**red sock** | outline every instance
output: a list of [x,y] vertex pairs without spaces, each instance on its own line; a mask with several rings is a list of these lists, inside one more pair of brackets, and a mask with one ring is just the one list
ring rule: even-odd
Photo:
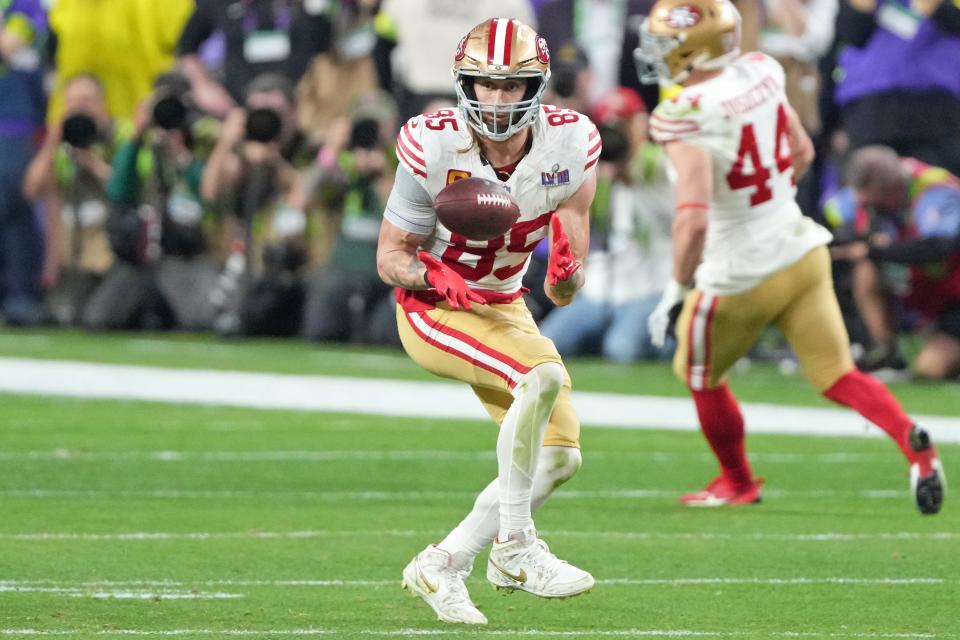
[[751,484],[753,480],[751,468],[746,456],[744,444],[744,420],[736,400],[726,383],[719,387],[709,390],[691,390],[703,433],[719,461],[724,474],[736,484],[742,486]]
[[885,431],[896,443],[907,458],[911,459],[915,455],[909,444],[909,432],[913,424],[891,392],[881,382],[857,369],[853,369],[840,378],[837,382],[822,394],[829,399],[852,408]]

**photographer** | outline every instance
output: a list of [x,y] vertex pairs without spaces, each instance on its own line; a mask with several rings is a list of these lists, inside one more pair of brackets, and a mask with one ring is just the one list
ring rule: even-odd
[[665,158],[661,147],[647,141],[647,113],[642,99],[633,90],[621,87],[604,97],[594,108],[592,116],[598,126],[603,146],[597,170],[597,191],[591,210],[591,255],[584,289],[572,304],[552,311],[541,324],[541,333],[553,340],[561,355],[601,354],[607,359],[619,362],[664,358],[672,354],[672,344],[660,350],[651,344],[646,319],[656,306],[662,293],[661,284],[667,281],[672,270],[671,231],[673,212],[671,191],[665,168]]
[[560,47],[553,53],[552,66],[552,78],[547,88],[544,99],[545,103],[586,113],[590,113],[590,89],[593,75],[585,52],[575,44],[569,42]]
[[890,147],[866,146],[852,156],[848,172],[849,187],[827,204],[834,215],[827,218],[835,225],[836,245],[830,248],[834,259],[852,262],[853,272],[853,297],[874,344],[856,364],[864,370],[887,375],[906,372],[906,364],[900,352],[897,335],[900,324],[891,312],[892,302],[902,303],[907,311],[918,315],[927,329],[923,344],[914,364],[915,374],[928,379],[949,379],[960,373],[960,180],[944,169],[930,166],[911,158],[900,158]]
[[[278,74],[295,83],[305,74],[313,57],[330,49],[333,36],[333,19],[339,3],[322,0],[301,1],[297,0],[200,0],[183,30],[176,50],[181,68],[190,81],[199,106],[205,111],[221,118],[242,99],[248,83],[254,78],[266,74]],[[201,46],[215,33],[222,34],[224,54],[222,84],[213,76],[200,55]]]
[[393,184],[395,161],[392,135],[395,111],[387,96],[381,97],[373,94],[353,110],[353,121],[340,121],[330,128],[327,143],[320,153],[310,179],[324,209],[330,215],[337,231],[330,261],[311,275],[304,312],[304,335],[312,341],[354,341],[368,343],[399,344],[393,307],[392,288],[383,283],[377,272],[375,257],[383,209]]
[[41,148],[28,167],[24,178],[23,191],[29,201],[41,200],[46,214],[45,235],[45,254],[42,275],[43,285],[48,289],[46,307],[54,322],[66,325],[78,323],[87,300],[113,262],[105,227],[109,208],[105,186],[112,172],[110,163],[115,149],[129,134],[129,129],[117,126],[107,113],[102,86],[96,76],[80,75],[67,80],[64,90],[65,119],[50,128]]
[[168,74],[158,77],[153,95],[142,103],[138,110],[133,138],[119,147],[114,159],[112,176],[105,189],[112,205],[107,227],[112,248],[118,260],[93,294],[84,312],[83,324],[90,329],[146,328],[157,329],[175,326],[193,331],[212,328],[213,311],[208,299],[217,278],[216,265],[206,256],[205,211],[198,192],[203,166],[193,153],[195,111],[191,106],[188,82],[180,75]]
[[221,334],[294,335],[299,329],[303,303],[302,269],[308,260],[308,220],[306,210],[308,198],[303,179],[289,159],[294,142],[300,138],[295,125],[293,87],[282,75],[266,74],[254,79],[247,88],[245,108],[230,110],[203,174],[201,193],[206,201],[225,206],[234,229],[226,266],[211,297],[219,312],[214,328]]

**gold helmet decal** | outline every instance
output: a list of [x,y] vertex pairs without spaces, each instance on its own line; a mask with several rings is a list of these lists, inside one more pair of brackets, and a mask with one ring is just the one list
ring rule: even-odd
[[684,5],[672,8],[664,18],[664,22],[672,28],[677,29],[686,29],[698,24],[702,16],[700,10],[695,6],[688,6]]
[[[474,27],[459,43],[454,54],[453,72],[459,107],[467,123],[480,134],[494,140],[505,140],[533,122],[539,112],[540,99],[550,74],[550,57],[546,41],[527,25],[517,20],[506,18],[493,18]],[[526,80],[528,88],[520,102],[507,104],[483,103],[477,100],[473,85],[477,78],[507,79],[518,78]],[[498,125],[496,115],[510,113],[508,125]]]
[[694,69],[708,70],[721,68],[739,55],[740,33],[740,14],[729,0],[658,0],[640,27],[641,45],[635,52],[635,58],[642,81],[666,84],[683,82]]
[[464,36],[460,41],[457,47],[455,54],[455,61],[458,62],[464,59],[466,52],[466,47],[468,39],[468,36]]

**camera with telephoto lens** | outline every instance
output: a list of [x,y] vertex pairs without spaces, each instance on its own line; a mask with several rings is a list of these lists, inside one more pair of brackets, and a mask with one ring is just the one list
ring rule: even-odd
[[159,127],[165,130],[173,130],[181,128],[186,122],[189,111],[187,107],[181,99],[175,95],[165,95],[158,98],[154,104],[152,115],[154,124]]
[[264,143],[269,143],[277,141],[280,137],[282,131],[283,125],[281,117],[275,110],[267,108],[256,108],[248,111],[246,120],[245,131],[245,136],[248,141]]
[[561,98],[572,98],[576,92],[578,75],[589,67],[589,61],[583,50],[573,43],[566,43],[558,49],[554,57],[552,81],[553,91]]
[[380,142],[380,124],[376,119],[370,118],[363,118],[356,121],[352,125],[348,148],[374,149],[378,147]]
[[160,75],[154,85],[152,117],[152,123],[156,126],[168,131],[179,129],[188,129],[197,118],[198,114],[191,98],[189,81],[182,74],[171,72]]
[[560,98],[569,98],[573,96],[576,90],[576,79],[577,71],[570,69],[561,69],[556,72],[553,77],[553,90]]
[[71,146],[77,149],[85,149],[91,147],[96,140],[98,132],[95,120],[85,113],[78,112],[68,116],[63,122],[62,129],[62,139]]

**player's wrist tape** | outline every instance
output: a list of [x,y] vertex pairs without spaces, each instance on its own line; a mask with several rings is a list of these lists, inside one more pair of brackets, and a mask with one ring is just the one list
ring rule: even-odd
[[684,209],[702,209],[706,210],[710,207],[705,203],[692,201],[678,203],[675,208],[678,212]]
[[665,298],[668,297],[671,299],[679,301],[683,300],[688,292],[690,291],[690,287],[685,286],[681,284],[674,279],[671,279],[667,284],[665,291]]

